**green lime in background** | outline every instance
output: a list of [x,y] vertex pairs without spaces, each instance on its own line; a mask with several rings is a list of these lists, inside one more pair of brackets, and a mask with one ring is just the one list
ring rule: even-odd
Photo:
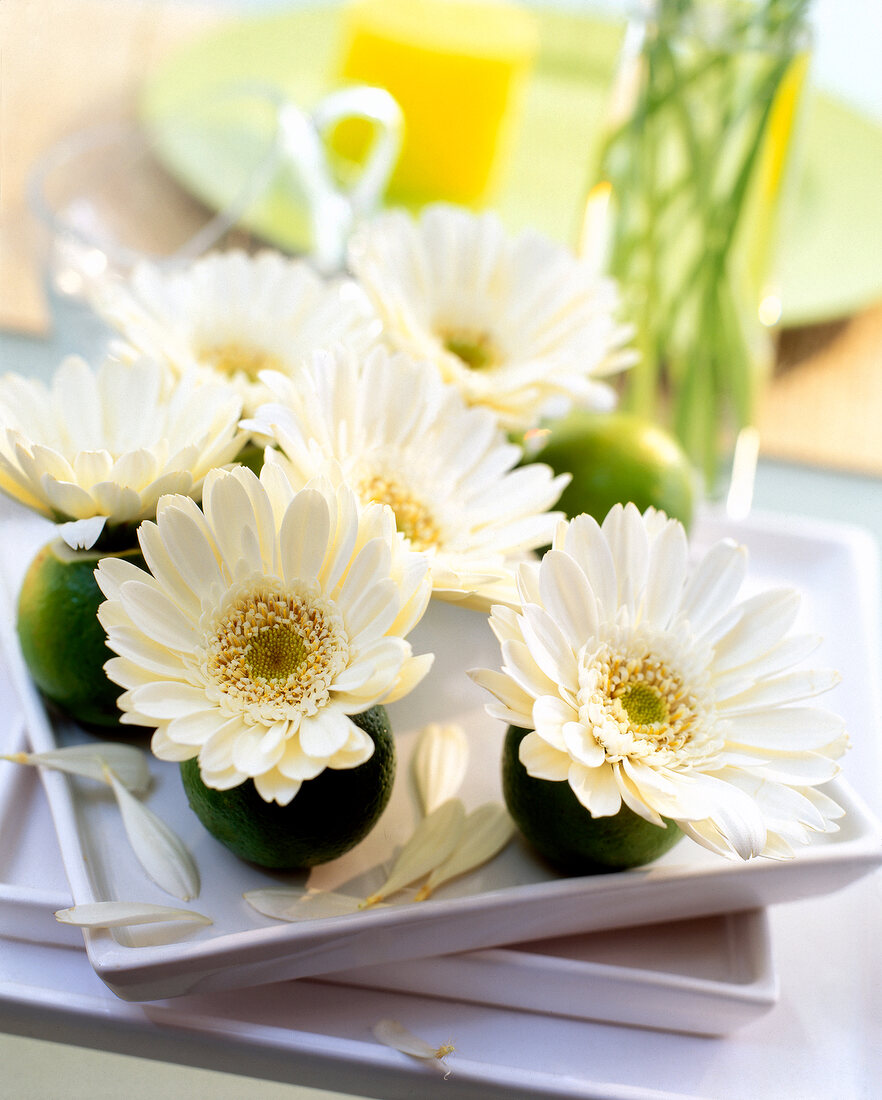
[[[114,727],[131,733],[132,727],[119,726],[120,713],[116,701],[122,689],[107,678],[103,665],[114,655],[106,644],[106,635],[97,618],[97,611],[104,598],[93,574],[98,562],[106,553],[73,551],[61,540],[55,540],[38,551],[26,572],[20,592],[17,610],[17,630],[22,653],[30,675],[41,692],[63,713],[88,727]],[[116,556],[123,556],[143,568],[144,561],[137,549]]]
[[601,523],[614,504],[633,502],[641,512],[652,506],[679,520],[688,531],[692,521],[696,494],[694,471],[683,449],[673,436],[653,422],[628,412],[593,413],[576,410],[551,426],[540,450],[531,459],[546,463],[557,473],[570,472],[573,476],[556,506],[566,512],[569,518],[586,512]]

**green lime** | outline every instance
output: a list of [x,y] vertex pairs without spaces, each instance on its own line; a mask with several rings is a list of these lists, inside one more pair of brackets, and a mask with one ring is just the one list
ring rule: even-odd
[[679,827],[667,819],[666,829],[652,824],[625,806],[614,816],[595,818],[581,804],[566,781],[548,781],[530,776],[520,761],[518,753],[521,741],[528,731],[513,726],[508,729],[503,749],[502,776],[503,795],[510,814],[528,842],[549,862],[562,871],[575,874],[599,873],[640,866],[655,859],[671,848],[683,836]]
[[[62,540],[55,540],[37,552],[24,577],[17,607],[17,630],[23,656],[31,677],[41,692],[65,714],[87,726],[129,728],[118,726],[119,713],[117,701],[121,688],[108,679],[103,666],[113,654],[106,644],[106,635],[97,618],[97,609],[104,599],[93,574],[98,562],[107,553],[72,551]],[[123,556],[144,568],[143,560],[137,549],[115,556]]]
[[642,511],[652,506],[679,520],[688,529],[692,521],[695,492],[695,475],[688,457],[675,437],[654,422],[628,412],[594,413],[575,411],[552,425],[542,449],[532,458],[551,466],[556,473],[569,472],[574,476],[556,505],[570,517],[586,512],[601,523],[614,504],[632,502]]
[[263,800],[250,779],[230,790],[214,790],[203,783],[196,757],[180,764],[182,780],[190,805],[206,829],[238,857],[267,868],[282,869],[304,868],[330,861],[350,850],[370,832],[388,803],[392,790],[395,768],[394,743],[385,708],[377,705],[352,718],[373,740],[375,748],[369,760],[354,769],[326,769],[315,778],[305,782],[287,807]]
[[248,443],[238,454],[236,460],[238,464],[246,466],[256,473],[259,474],[263,464],[264,456],[264,447],[258,444],[252,443]]

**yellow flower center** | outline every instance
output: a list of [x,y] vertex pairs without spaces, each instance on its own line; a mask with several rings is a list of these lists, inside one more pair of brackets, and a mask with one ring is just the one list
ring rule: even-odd
[[252,677],[268,680],[281,680],[294,673],[300,668],[306,657],[307,651],[303,640],[290,623],[285,622],[263,627],[249,645],[244,654],[244,663]]
[[712,699],[702,674],[697,683],[690,683],[663,658],[642,650],[628,652],[628,646],[602,645],[598,650],[584,658],[580,673],[579,703],[581,719],[604,749],[609,760],[645,758],[659,753],[698,758],[715,752],[718,746]]
[[441,333],[442,342],[445,349],[457,357],[470,369],[479,370],[494,366],[499,360],[490,334],[484,331],[461,331]]
[[278,370],[284,368],[281,359],[276,355],[263,349],[252,347],[234,342],[209,346],[200,351],[199,360],[223,375],[233,376],[240,373],[245,375],[252,381],[257,381],[260,371],[269,369]]
[[664,723],[668,717],[667,699],[653,686],[644,682],[639,682],[628,685],[623,693],[619,697],[621,703],[630,720],[633,725],[642,727]]
[[362,500],[384,503],[390,506],[395,515],[397,528],[409,541],[415,550],[425,550],[438,545],[441,540],[441,531],[430,512],[422,502],[393,479],[380,474],[374,474],[362,481],[359,487]]
[[346,667],[349,653],[347,636],[340,615],[328,601],[292,590],[273,589],[264,580],[255,585],[244,584],[229,597],[226,606],[210,625],[204,666],[207,678],[227,701],[271,719],[290,717],[292,709],[312,715],[329,700],[329,689],[338,673]]

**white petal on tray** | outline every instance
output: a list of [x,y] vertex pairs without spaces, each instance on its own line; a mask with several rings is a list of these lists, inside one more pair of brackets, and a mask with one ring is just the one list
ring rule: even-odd
[[213,924],[212,919],[195,911],[147,903],[107,901],[80,905],[57,911],[54,915],[59,922],[88,928],[106,928],[178,921],[185,921],[203,924]]
[[435,1048],[423,1039],[411,1032],[396,1020],[386,1018],[379,1021],[372,1029],[376,1039],[383,1044],[410,1056],[432,1064],[454,1052],[452,1044],[448,1043]]
[[183,844],[166,823],[134,797],[108,769],[107,777],[118,803],[127,836],[134,852],[148,876],[167,893],[186,901],[198,896],[200,887],[198,870],[192,857]]
[[150,782],[150,772],[146,754],[140,749],[131,745],[108,742],[73,745],[37,753],[18,753],[8,755],[2,758],[17,763],[43,767],[105,782],[107,769],[113,772],[128,790],[139,793],[146,790]]
[[485,803],[466,817],[461,841],[447,859],[433,870],[427,882],[417,894],[415,900],[424,900],[443,883],[477,868],[497,855],[508,843],[514,834],[514,825],[505,808],[499,803]]
[[421,733],[412,760],[412,769],[424,812],[427,816],[446,801],[456,796],[465,776],[469,757],[469,748],[465,731],[458,724],[443,724],[433,723],[426,726]]
[[243,897],[246,902],[263,915],[274,919],[292,922],[346,915],[359,911],[361,906],[360,899],[331,891],[279,887],[254,890],[244,893]]
[[401,850],[384,885],[362,903],[363,908],[370,906],[427,875],[437,866],[447,859],[460,841],[465,821],[465,810],[461,800],[451,798],[418,824],[414,832]]

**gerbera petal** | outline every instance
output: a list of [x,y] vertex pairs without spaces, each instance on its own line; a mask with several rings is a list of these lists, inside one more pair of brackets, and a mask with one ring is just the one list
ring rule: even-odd
[[731,540],[721,540],[703,556],[687,581],[681,602],[681,612],[689,622],[694,632],[700,636],[720,615],[721,609],[728,610],[742,585],[747,571],[747,550]]
[[529,726],[532,714],[533,697],[525,692],[508,676],[495,670],[477,669],[469,671],[469,675],[474,682],[488,691],[498,699],[502,706],[491,703],[486,704],[487,713],[492,716],[522,728]]
[[150,573],[164,590],[168,591],[175,601],[189,617],[199,613],[199,599],[193,589],[182,577],[174,560],[165,545],[157,524],[145,520],[138,527],[138,538],[142,554]]
[[253,782],[258,793],[266,802],[274,802],[282,806],[289,805],[302,786],[302,781],[289,778],[276,768],[255,776]]
[[281,562],[284,578],[288,581],[298,580],[308,582],[317,578],[327,552],[330,529],[330,519],[327,500],[324,495],[314,490],[305,489],[294,497],[284,516],[279,533]]
[[786,703],[795,703],[833,689],[842,678],[835,669],[802,669],[755,683],[737,695],[720,698],[719,705],[730,716]]
[[183,682],[153,681],[138,688],[130,693],[133,708],[143,715],[157,721],[168,721],[176,717],[192,714],[207,708],[204,692],[199,688]]
[[348,716],[332,707],[328,707],[311,717],[304,717],[300,727],[300,742],[304,752],[308,755],[317,758],[330,758],[345,745],[349,739],[352,722]]
[[[265,566],[261,553],[261,539],[255,536],[258,520],[255,515],[252,498],[243,480],[234,476],[221,478],[212,476],[206,479],[203,495],[203,509],[207,523],[212,531],[222,558],[230,569],[245,555],[249,571],[262,572]],[[252,535],[250,539],[245,538],[246,533]]]
[[603,521],[602,532],[607,542],[616,565],[617,590],[616,601],[618,606],[627,608],[634,618],[646,584],[646,574],[649,562],[649,539],[639,511],[632,502],[624,506],[618,505],[613,507]]
[[552,682],[569,686],[577,682],[578,675],[575,655],[554,620],[542,608],[529,604],[524,610],[522,625],[524,640],[535,663]]
[[357,552],[351,563],[344,582],[337,595],[337,599],[342,607],[348,607],[365,598],[369,598],[372,589],[389,570],[391,563],[391,550],[389,544],[378,538],[373,538]]
[[[75,479],[79,484],[90,486],[107,479],[114,464],[113,459],[109,452],[105,450],[97,451],[80,451],[74,456],[72,465]],[[149,457],[140,452],[139,455],[142,460],[146,459],[148,469],[146,473],[139,477],[139,481],[147,480],[155,468],[155,464],[151,463]],[[129,478],[124,480],[133,480]]]
[[416,655],[410,658],[401,666],[394,686],[382,696],[380,701],[386,704],[394,703],[409,693],[424,679],[431,669],[434,661],[434,653]]
[[165,729],[165,735],[168,741],[184,746],[200,747],[206,743],[216,730],[217,724],[217,716],[212,710],[200,709],[173,718],[167,725]]
[[830,755],[819,753],[812,753],[801,756],[790,754],[766,754],[762,765],[756,769],[758,773],[773,781],[794,786],[811,786],[825,783],[836,777],[841,770],[834,757],[840,755],[845,745],[836,745]]
[[[248,734],[249,728],[240,715],[234,715],[224,718],[218,718],[211,736],[205,740],[198,754],[200,769],[203,774],[219,774],[229,769],[238,772],[232,762],[236,744],[240,737]],[[240,773],[240,782],[247,778]]]
[[726,633],[716,641],[716,666],[722,670],[736,667],[758,651],[763,651],[778,643],[791,627],[799,610],[800,596],[796,591],[789,589],[778,589],[760,593],[744,601],[741,605],[739,618]]
[[72,483],[55,481],[43,475],[39,483],[39,496],[46,501],[50,508],[60,515],[77,519],[88,518],[99,511],[90,491]]
[[151,751],[160,760],[179,763],[193,758],[197,753],[196,749],[186,744],[170,739],[164,726],[159,726],[155,730],[151,739]]
[[577,762],[571,762],[567,776],[569,784],[580,803],[595,817],[608,817],[618,813],[622,805],[622,794],[614,770],[609,766],[590,767]]
[[567,746],[563,728],[569,723],[575,723],[578,716],[574,709],[557,696],[543,695],[534,702],[532,710],[532,717],[535,729],[544,740],[560,751],[567,751]]
[[561,535],[555,537],[554,546],[572,555],[584,571],[598,607],[598,613],[603,620],[614,616],[617,606],[618,592],[616,565],[610,547],[594,517],[580,514],[561,529]]
[[[200,602],[217,586],[225,585],[225,581],[211,536],[202,514],[194,502],[186,498],[176,498],[174,502],[167,500],[166,505],[157,512],[157,538],[152,542],[160,542],[165,552],[162,560],[172,566],[177,576],[171,579],[176,590],[178,577],[193,594],[195,601]],[[151,544],[148,534],[147,545]]]
[[749,667],[754,677],[770,676],[792,667],[809,656],[821,646],[823,640],[821,636],[815,634],[790,635],[763,653],[757,653],[749,663]]
[[556,749],[536,733],[528,733],[521,741],[519,747],[519,759],[529,775],[535,778],[553,781],[563,781],[567,779],[571,767],[571,763],[567,754]]
[[568,554],[551,549],[543,557],[539,573],[539,591],[543,605],[559,625],[569,645],[574,652],[597,634],[599,625],[596,601],[584,572]]
[[119,601],[135,626],[157,643],[173,650],[187,652],[192,649],[195,639],[193,624],[176,603],[151,584],[132,579],[122,585],[119,591]]
[[360,643],[379,637],[390,629],[398,613],[398,587],[390,577],[376,582],[363,590],[358,598],[345,604],[345,622],[350,635]]
[[565,747],[573,760],[590,768],[597,768],[604,762],[606,755],[604,748],[595,738],[589,728],[576,721],[569,721],[562,726],[562,733]]
[[667,628],[679,608],[687,573],[688,555],[688,543],[685,530],[680,523],[671,522],[666,524],[651,546],[642,614],[646,620],[662,628]]
[[113,650],[128,661],[156,677],[174,680],[184,678],[185,672],[179,656],[171,652],[165,647],[154,642],[148,638],[140,631],[128,625],[113,627],[111,634],[113,642]]
[[285,743],[284,751],[275,768],[286,778],[302,782],[317,777],[328,765],[325,759],[312,757],[305,753],[300,743],[299,737],[289,737]]
[[154,579],[125,557],[109,556],[101,559],[95,572],[96,581],[107,599],[118,600],[121,586],[129,580],[141,581],[152,584]]
[[802,752],[825,747],[838,739],[845,733],[845,723],[839,715],[822,708],[788,706],[759,709],[729,717],[727,728],[727,741],[755,749]]
[[350,735],[345,745],[329,759],[328,766],[337,769],[345,769],[357,767],[368,760],[374,752],[374,743],[366,733],[353,723],[350,729]]
[[529,646],[523,641],[514,640],[503,643],[502,654],[504,669],[508,674],[523,690],[534,698],[547,694],[555,694],[558,686],[552,671],[551,675],[546,674],[535,660]]
[[242,774],[253,778],[273,768],[284,752],[284,742],[277,737],[267,737],[267,729],[262,726],[250,726],[241,730],[232,747],[232,766]]
[[713,782],[714,808],[706,819],[714,825],[732,850],[743,860],[762,854],[767,841],[767,826],[760,808],[756,802],[732,784],[714,780],[709,776],[700,777],[703,786]]

